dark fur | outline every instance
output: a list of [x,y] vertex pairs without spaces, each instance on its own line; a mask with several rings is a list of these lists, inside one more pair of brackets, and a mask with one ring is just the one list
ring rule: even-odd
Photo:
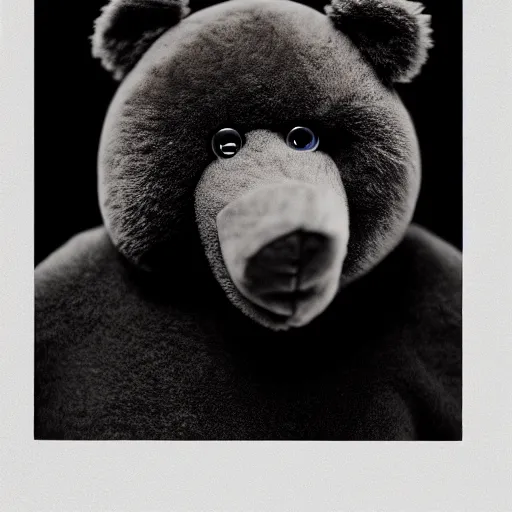
[[188,274],[192,295],[183,294],[178,280],[144,276],[121,260],[103,228],[82,234],[51,256],[36,272],[36,390],[35,435],[37,439],[210,439],[455,440],[461,438],[460,340],[461,336],[461,280],[460,253],[420,228],[412,227],[401,245],[371,273],[345,289],[322,316],[303,329],[278,334],[258,326],[231,306],[211,279]]
[[384,80],[394,82],[408,82],[416,76],[420,71],[427,58],[427,50],[432,46],[430,22],[430,16],[422,14],[423,8],[421,3],[404,0],[333,0],[331,5],[327,6],[326,11],[337,27],[351,38],[366,58]]

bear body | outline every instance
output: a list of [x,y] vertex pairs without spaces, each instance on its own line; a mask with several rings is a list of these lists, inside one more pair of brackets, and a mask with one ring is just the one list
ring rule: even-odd
[[39,403],[36,415],[36,437],[54,439],[176,439],[249,440],[265,439],[358,440],[456,440],[461,438],[460,340],[461,290],[460,253],[420,227],[412,226],[403,241],[373,272],[346,288],[320,317],[302,329],[278,334],[256,325],[225,301],[213,282],[190,281],[194,293],[185,298],[178,285],[169,298],[174,283],[138,277],[119,255],[102,227],[75,237],[39,267],[36,274],[36,359],[45,370],[37,372],[36,391]]
[[418,3],[405,0],[333,0],[323,13],[289,0],[229,0],[191,14],[184,0],[111,0],[96,24],[92,51],[121,83],[106,116],[98,152],[99,200],[105,226],[77,236],[36,268],[35,435],[42,439],[213,439],[452,440],[461,439],[461,253],[420,227],[411,225],[421,179],[420,151],[412,121],[392,83],[410,81],[421,69],[431,44],[429,20]]

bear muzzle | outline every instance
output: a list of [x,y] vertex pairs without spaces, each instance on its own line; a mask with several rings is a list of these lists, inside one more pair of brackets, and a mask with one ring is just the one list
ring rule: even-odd
[[282,183],[260,186],[232,201],[219,212],[216,220],[221,251],[228,273],[240,293],[252,303],[280,319],[284,327],[299,327],[308,323],[328,306],[337,292],[344,259],[346,255],[349,235],[348,208],[340,196],[330,186],[288,180]]

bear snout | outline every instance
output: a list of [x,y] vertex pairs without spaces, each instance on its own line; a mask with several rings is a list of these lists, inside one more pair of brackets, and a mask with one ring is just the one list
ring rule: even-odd
[[258,307],[282,318],[283,328],[298,327],[307,323],[323,311],[330,303],[337,291],[348,242],[348,211],[346,205],[334,191],[326,186],[291,181],[270,186],[261,186],[228,204],[217,216],[217,225],[221,252],[230,277],[240,293]]

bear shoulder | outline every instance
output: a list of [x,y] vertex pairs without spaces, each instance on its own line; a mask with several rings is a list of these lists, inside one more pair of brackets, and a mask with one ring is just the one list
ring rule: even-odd
[[452,245],[420,226],[412,224],[409,228],[402,243],[393,256],[395,268],[407,271],[407,279],[406,284],[409,289],[408,295],[417,297],[417,300],[432,307],[436,306],[442,309],[447,310],[454,314],[460,319],[462,304],[462,253]]
[[[78,234],[49,256],[35,268],[35,395],[37,406],[35,410],[35,438],[59,438],[64,427],[67,410],[64,405],[70,401],[69,389],[81,393],[79,383],[82,376],[83,365],[87,366],[91,361],[90,357],[82,357],[99,327],[111,318],[113,299],[123,282],[119,258],[105,230],[101,227]],[[75,396],[72,401],[79,404],[83,397]]]
[[105,271],[105,265],[110,268],[116,257],[116,252],[104,227],[99,227],[82,232],[74,236],[67,242],[49,256],[36,267],[35,274],[35,287],[36,297],[47,296],[48,298],[60,294],[60,287],[80,286],[84,279],[90,278],[95,273]]
[[411,224],[402,243],[382,264],[379,270],[388,291],[382,290],[383,303],[382,324],[385,317],[391,317],[395,328],[388,342],[390,367],[396,368],[395,383],[403,395],[413,397],[417,408],[430,420],[420,422],[422,429],[420,438],[460,439],[462,435],[461,427],[462,379],[462,256],[459,250],[422,227]]
[[91,325],[94,320],[104,309],[123,284],[124,280],[122,275],[123,269],[119,256],[103,226],[77,234],[49,256],[35,268],[35,306],[36,342],[40,339],[50,339],[55,343],[66,328],[72,329],[76,326]]
[[413,251],[419,256],[423,258],[426,264],[433,264],[438,266],[442,270],[444,274],[452,276],[453,279],[460,282],[462,278],[461,273],[462,255],[461,251],[449,243],[425,228],[416,224],[411,224],[406,233],[403,243],[405,249]]
[[411,225],[399,246],[369,275],[367,284],[363,287],[364,291],[375,293],[375,316],[381,318],[381,325],[385,324],[388,318],[393,326],[400,329],[400,336],[407,347],[416,352],[426,353],[452,351],[459,354],[461,349],[462,297],[462,256],[460,251],[424,228],[417,225]]

